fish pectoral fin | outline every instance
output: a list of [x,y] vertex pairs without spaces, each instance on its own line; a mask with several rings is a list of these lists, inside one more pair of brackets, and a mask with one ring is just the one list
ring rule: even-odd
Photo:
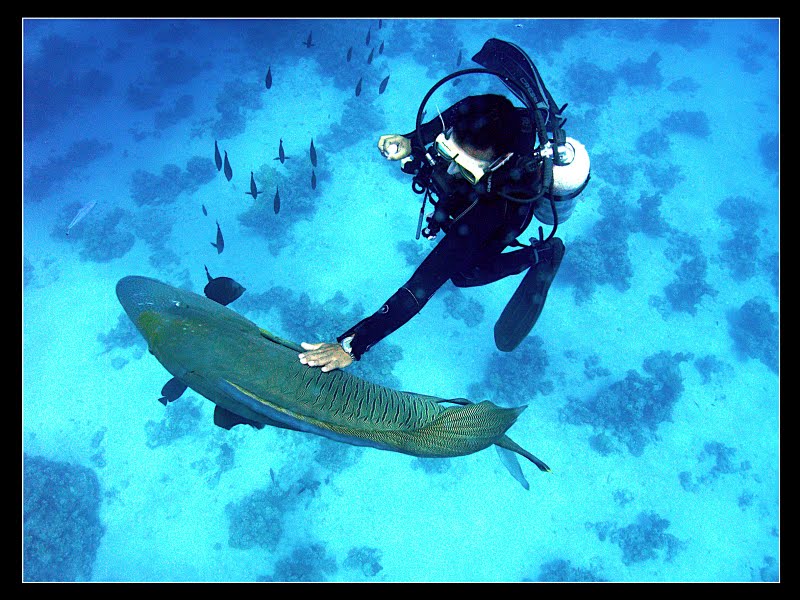
[[273,342],[288,348],[291,350],[299,352],[303,352],[305,350],[300,345],[296,343],[278,336],[262,328],[259,328],[261,335],[267,339]]
[[530,485],[525,477],[515,453],[496,444],[494,446],[499,456],[502,463],[513,477],[521,484],[524,489],[528,490],[530,489]]
[[224,429],[229,430],[235,425],[246,424],[258,429],[262,429],[265,425],[243,417],[242,417],[216,404],[214,412],[214,424]]
[[[518,454],[524,457],[534,464],[540,471],[547,472],[552,472],[548,465],[513,441],[508,435],[503,435],[496,443],[495,441],[496,446]],[[501,458],[503,458],[504,454],[501,454]]]

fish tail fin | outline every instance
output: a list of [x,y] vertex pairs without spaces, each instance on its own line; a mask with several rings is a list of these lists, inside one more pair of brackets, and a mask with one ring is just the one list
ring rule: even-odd
[[497,442],[514,423],[520,414],[526,407],[502,408],[488,401],[448,408],[438,415],[427,425],[413,433],[418,449],[427,452],[432,456],[457,456],[479,451]]

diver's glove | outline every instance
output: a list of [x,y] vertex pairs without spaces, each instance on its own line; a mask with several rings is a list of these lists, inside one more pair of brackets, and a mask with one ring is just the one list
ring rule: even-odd
[[380,152],[387,160],[400,160],[410,156],[412,149],[411,140],[399,134],[389,134],[380,137],[377,145]]

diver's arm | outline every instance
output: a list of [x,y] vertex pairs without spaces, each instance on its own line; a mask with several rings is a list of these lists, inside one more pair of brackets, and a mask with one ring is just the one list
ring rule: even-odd
[[501,204],[488,202],[477,204],[460,218],[459,227],[451,228],[445,236],[433,249],[423,261],[409,280],[389,298],[383,306],[372,315],[359,322],[337,338],[339,342],[352,335],[351,346],[354,357],[359,360],[362,354],[407,322],[422,309],[433,294],[448,280],[471,265],[489,238],[494,234],[500,221]]

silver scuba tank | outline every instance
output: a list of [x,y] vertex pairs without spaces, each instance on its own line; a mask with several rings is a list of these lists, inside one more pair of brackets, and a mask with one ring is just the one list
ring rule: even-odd
[[539,221],[548,225],[554,224],[550,198],[554,199],[559,223],[565,222],[571,215],[577,203],[577,198],[588,182],[590,175],[590,159],[585,146],[578,141],[571,137],[567,137],[565,143],[559,150],[561,164],[553,164],[553,179],[551,192],[541,197],[534,205],[533,214]]

